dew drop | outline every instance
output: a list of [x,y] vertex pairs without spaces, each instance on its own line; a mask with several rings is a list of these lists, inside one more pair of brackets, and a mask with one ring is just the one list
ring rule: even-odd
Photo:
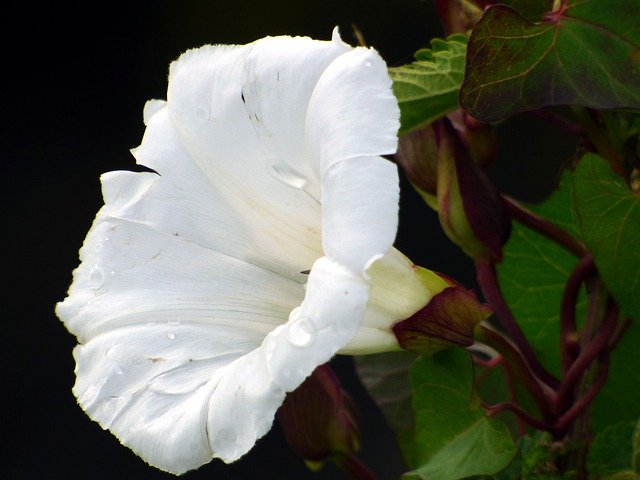
[[307,346],[313,342],[316,332],[314,327],[310,319],[306,317],[303,317],[293,322],[288,328],[287,338],[290,343],[295,346],[302,347]]
[[115,269],[111,269],[110,272],[111,275],[115,275],[116,274],[116,270]]
[[121,375],[123,374],[123,370],[118,366],[116,366],[114,370],[114,373],[117,375]]
[[89,282],[90,286],[94,289],[98,289],[103,284],[104,278],[103,273],[101,269],[98,265],[95,265],[90,268],[89,275]]
[[370,67],[372,66],[372,62],[368,60],[364,62],[364,66],[366,67]]
[[280,164],[270,166],[271,173],[279,180],[285,184],[291,187],[298,189],[303,189],[307,184],[307,179],[291,169],[288,165]]
[[101,237],[96,244],[95,243],[94,250],[96,253],[101,251],[103,246],[103,241],[104,241]]
[[171,340],[172,340],[176,338],[176,336],[174,332],[167,332],[166,337]]

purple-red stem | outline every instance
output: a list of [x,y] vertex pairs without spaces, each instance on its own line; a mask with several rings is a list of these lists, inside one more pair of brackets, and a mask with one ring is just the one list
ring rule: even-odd
[[573,421],[585,411],[603,387],[607,379],[609,367],[609,352],[605,350],[601,357],[600,368],[598,375],[593,383],[584,395],[579,398],[556,422],[554,426],[556,437],[561,437]]
[[511,402],[504,402],[494,405],[484,405],[484,408],[489,416],[494,416],[505,411],[510,411],[516,415],[516,418],[523,421],[532,427],[539,430],[552,431],[553,426],[545,422],[532,417],[519,407]]
[[535,376],[555,390],[559,385],[559,381],[548,372],[544,368],[539,362],[533,350],[513,316],[502,294],[498,281],[494,262],[486,258],[476,259],[475,265],[478,283],[486,300],[494,310],[497,319],[502,327],[511,338],[522,355],[526,364]]
[[565,248],[579,258],[581,258],[588,253],[586,246],[574,238],[574,237],[557,225],[527,209],[514,199],[505,194],[501,194],[511,217],[529,228],[549,238]]
[[551,405],[555,405],[556,399],[556,394],[554,390],[539,379],[533,373],[518,350],[511,342],[498,332],[484,325],[480,324],[476,329],[476,339],[481,342],[499,351],[516,376],[523,384],[527,389],[536,403],[541,414],[545,420],[550,420],[554,418],[554,414],[551,409]]
[[591,255],[587,253],[578,263],[569,276],[564,289],[561,305],[560,315],[561,323],[561,335],[560,339],[561,363],[563,373],[567,372],[578,354],[579,346],[575,316],[576,305],[581,286],[588,276],[595,272],[595,266]]
[[558,391],[557,404],[559,413],[563,411],[568,407],[573,391],[589,366],[594,360],[606,350],[609,344],[610,338],[614,331],[617,323],[616,320],[618,316],[618,307],[613,302],[608,309],[607,314],[600,329],[595,337],[583,350],[568,370]]

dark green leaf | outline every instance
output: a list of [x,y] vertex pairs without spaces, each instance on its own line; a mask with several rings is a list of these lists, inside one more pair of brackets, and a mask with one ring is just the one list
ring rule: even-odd
[[632,438],[635,428],[637,422],[622,422],[607,427],[594,438],[587,460],[587,468],[590,474],[602,476],[622,472],[631,468],[632,460]]
[[640,420],[636,423],[636,427],[633,435],[632,444],[633,453],[632,454],[632,467],[636,473],[640,473]]
[[506,426],[499,420],[487,418],[481,408],[474,406],[472,398],[473,370],[469,353],[461,349],[453,348],[429,357],[419,357],[411,367],[411,382],[414,394],[413,405],[415,420],[415,436],[413,442],[415,453],[415,470],[406,474],[405,478],[437,480],[456,480],[473,476],[494,474],[505,468],[516,453],[516,449]]
[[510,7],[498,5],[488,9],[475,27],[469,41],[465,78],[460,90],[460,105],[480,121],[493,122],[519,112],[537,109],[545,106],[571,104],[601,109],[626,107],[640,109],[640,25],[637,0],[568,0],[568,9],[550,14],[550,19],[542,23],[532,23]]
[[[503,249],[504,261],[498,265],[498,273],[503,293],[514,315],[545,367],[555,374],[559,374],[559,311],[564,285],[577,260],[573,255],[546,237],[515,222],[511,236]],[[543,203],[531,206],[532,210],[562,227],[571,234],[576,235],[571,209],[571,188],[570,173],[565,173],[556,192]],[[583,295],[578,305],[577,318],[581,318],[586,308],[586,302]]]
[[444,115],[458,107],[458,92],[463,77],[467,38],[463,35],[450,35],[447,40],[435,39],[431,41],[431,49],[422,49],[415,53],[416,61],[408,65],[388,69],[393,82],[393,90],[398,100],[401,112],[401,133],[405,133],[419,126],[430,122]]
[[607,287],[626,314],[640,322],[640,196],[629,189],[622,179],[613,173],[607,163],[596,154],[587,154],[580,162],[575,172],[574,187],[574,201],[578,222],[583,238],[594,258],[599,271]]
[[597,433],[613,423],[636,420],[640,415],[640,355],[640,324],[634,322],[627,329],[624,335],[612,354],[610,370],[607,381],[603,389],[596,398],[591,408],[591,416],[592,430]]
[[414,420],[412,410],[412,392],[409,377],[409,368],[416,358],[416,354],[408,352],[393,352],[380,354],[355,357],[355,363],[357,372],[361,381],[384,415],[397,436],[401,452],[406,462],[411,465],[410,445],[414,434]]

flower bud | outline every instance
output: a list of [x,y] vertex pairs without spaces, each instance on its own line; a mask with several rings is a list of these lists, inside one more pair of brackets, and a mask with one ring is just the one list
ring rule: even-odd
[[467,255],[473,258],[488,256],[497,261],[502,260],[502,246],[509,237],[511,226],[509,215],[502,200],[485,174],[473,161],[463,146],[456,132],[446,118],[434,124],[438,146],[437,173],[437,199],[440,222],[445,232],[453,242],[460,246]]
[[437,204],[436,196],[437,180],[437,162],[438,152],[435,134],[432,124],[430,124],[411,131],[399,138],[396,160],[414,187],[427,203],[435,209]]
[[341,458],[352,456],[359,448],[360,443],[356,412],[352,400],[342,389],[337,378],[329,366],[325,364],[320,366],[295,390],[289,393],[278,411],[277,416],[287,442],[294,451],[304,459],[309,467],[314,470],[321,468],[323,462],[328,459],[333,459],[339,462]]
[[491,164],[496,157],[498,142],[498,138],[492,125],[480,122],[461,109],[457,109],[446,116],[448,117],[474,162],[483,168]]
[[396,323],[393,327],[393,331],[401,347],[405,349],[424,355],[432,355],[439,351],[453,346],[468,347],[474,343],[474,330],[478,323],[492,315],[492,310],[485,304],[479,302],[474,293],[446,279],[451,284],[432,297],[427,305],[407,319]]
[[436,7],[439,18],[447,35],[455,33],[462,33],[466,34],[482,16],[483,8],[489,3],[485,0],[472,1],[466,0],[435,0]]

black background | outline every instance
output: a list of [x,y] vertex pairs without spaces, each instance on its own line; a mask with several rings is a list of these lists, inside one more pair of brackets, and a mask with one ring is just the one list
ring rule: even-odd
[[[101,202],[98,176],[105,171],[136,168],[128,149],[137,146],[143,134],[142,107],[148,98],[165,98],[168,64],[186,49],[209,43],[246,43],[270,34],[304,35],[329,40],[333,26],[340,25],[344,40],[354,44],[350,24],[357,23],[369,44],[378,49],[390,65],[409,62],[411,53],[442,33],[431,1],[401,0],[290,2],[238,1],[131,1],[124,7],[111,2],[51,3],[14,2],[3,7],[3,91],[3,152],[0,159],[2,264],[2,420],[0,426],[0,477],[11,479],[54,478],[77,479],[156,479],[172,477],[149,467],[79,409],[70,390],[74,382],[72,350],[76,342],[54,315],[54,303],[63,299],[78,259],[77,252]],[[570,145],[557,154],[560,137],[536,119],[522,118],[500,129],[502,144],[501,157],[492,170],[503,189],[529,200],[541,197],[552,185],[558,163],[570,156]],[[403,182],[401,225],[397,245],[417,263],[446,273],[473,287],[471,264],[441,233],[436,217]],[[216,461],[184,476],[188,479],[301,478],[345,478],[341,472],[330,466],[315,475],[308,471],[300,459],[290,452],[276,426],[247,456],[231,466]],[[333,361],[346,387],[355,398],[362,412],[363,448],[360,456],[383,478],[397,478],[403,468],[390,431],[356,379],[348,357]],[[557,153],[550,156],[546,149],[552,143]],[[540,141],[550,134],[551,142]]]

